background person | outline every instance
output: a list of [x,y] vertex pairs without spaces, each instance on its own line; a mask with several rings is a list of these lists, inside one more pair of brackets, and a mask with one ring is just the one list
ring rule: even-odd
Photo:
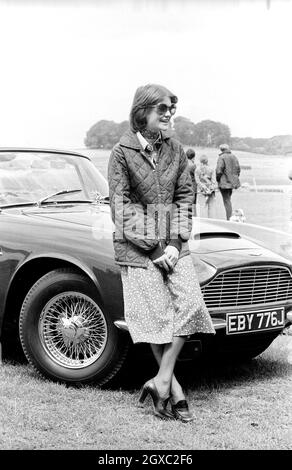
[[240,222],[242,223],[246,222],[246,217],[245,217],[243,209],[239,208],[238,209],[234,209],[232,215],[229,220],[233,222]]
[[[134,343],[144,342],[149,343],[159,367],[157,374],[143,385],[140,402],[144,401],[147,395],[151,396],[155,415],[161,418],[176,419],[186,422],[191,421],[193,417],[189,410],[185,395],[174,374],[175,363],[187,336],[197,332],[215,334],[210,315],[205,305],[187,242],[192,229],[192,215],[191,206],[193,199],[192,185],[186,156],[181,145],[167,134],[170,119],[176,110],[177,97],[163,86],[150,84],[138,88],[135,94],[130,115],[130,130],[125,133],[112,151],[109,162],[108,173],[110,203],[115,230],[114,237],[115,259],[120,266],[123,286],[125,320]],[[167,212],[162,208],[171,206],[170,224]],[[150,206],[154,211],[145,218],[145,212]],[[166,407],[170,398],[172,406],[170,412]],[[148,235],[148,226],[154,230]]]
[[195,173],[195,177],[197,185],[197,199],[198,209],[199,216],[207,218],[216,216],[215,203],[215,192],[217,185],[216,186],[215,174],[214,170],[208,165],[208,158],[205,154],[200,157],[200,165],[196,169]]
[[226,219],[229,220],[232,214],[232,207],[231,198],[233,189],[238,189],[240,186],[240,182],[239,178],[240,172],[240,166],[239,162],[237,158],[230,150],[229,146],[226,144],[222,144],[218,147],[221,151],[218,158],[216,168],[216,179],[218,183],[218,186],[222,196],[226,214]]
[[197,193],[197,185],[195,177],[196,164],[195,161],[195,151],[191,148],[190,148],[186,151],[186,155],[188,159],[188,165],[192,182],[193,191],[194,195],[193,202],[193,214],[195,217],[196,213]]

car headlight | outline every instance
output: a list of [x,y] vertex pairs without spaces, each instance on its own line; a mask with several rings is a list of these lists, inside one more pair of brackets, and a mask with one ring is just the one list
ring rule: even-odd
[[193,261],[199,280],[200,284],[204,283],[210,279],[216,274],[217,270],[214,266],[200,259],[199,257],[192,254],[192,257]]
[[291,322],[292,324],[292,310],[291,310],[287,312],[287,320]]

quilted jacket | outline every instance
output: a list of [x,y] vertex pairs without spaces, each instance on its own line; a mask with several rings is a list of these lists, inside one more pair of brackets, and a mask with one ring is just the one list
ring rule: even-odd
[[229,189],[236,189],[240,187],[240,182],[239,178],[240,172],[240,165],[237,157],[228,150],[220,153],[217,161],[216,172],[216,179],[218,183],[218,188]]
[[113,235],[116,262],[120,265],[147,267],[149,258],[155,259],[162,254],[167,244],[172,244],[179,249],[181,257],[189,253],[187,241],[191,233],[192,221],[192,205],[193,195],[191,178],[189,172],[187,158],[181,145],[166,133],[162,133],[162,143],[158,152],[156,167],[152,162],[148,154],[141,146],[134,131],[128,130],[121,138],[119,143],[113,148],[109,161],[108,170],[109,194],[112,218],[115,225],[115,231]]

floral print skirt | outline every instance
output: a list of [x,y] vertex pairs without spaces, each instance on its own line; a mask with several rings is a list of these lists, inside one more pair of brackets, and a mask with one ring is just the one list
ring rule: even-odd
[[121,266],[121,272],[123,287],[125,319],[131,336],[134,343],[144,342],[155,344],[164,344],[172,342],[173,336],[186,336],[196,333],[202,333],[215,334],[215,330],[209,313],[204,301],[191,255],[187,255],[179,259],[172,272],[167,274],[150,260],[146,269],[138,267],[126,266]]

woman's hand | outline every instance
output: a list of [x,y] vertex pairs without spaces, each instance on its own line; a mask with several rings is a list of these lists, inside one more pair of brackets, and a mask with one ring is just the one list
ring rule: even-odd
[[177,248],[173,246],[167,246],[165,250],[163,255],[152,262],[165,269],[168,272],[173,269],[177,261],[179,256],[179,252]]
[[153,263],[164,269],[168,272],[173,269],[173,265],[168,256],[165,252],[164,254],[155,260],[153,260]]
[[174,267],[177,262],[179,257],[179,250],[174,246],[169,245],[165,248],[164,252],[168,257],[171,262],[173,262],[172,263]]

